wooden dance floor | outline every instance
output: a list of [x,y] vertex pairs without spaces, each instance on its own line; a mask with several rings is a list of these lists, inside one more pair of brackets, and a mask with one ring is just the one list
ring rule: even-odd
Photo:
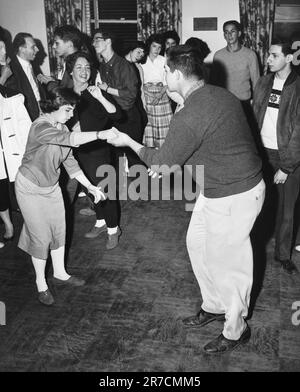
[[[13,216],[16,232],[15,240],[0,250],[0,300],[6,304],[6,325],[0,326],[0,371],[37,372],[49,371],[70,372],[117,372],[158,371],[167,372],[266,371],[277,372],[300,371],[300,326],[292,323],[293,303],[297,302],[300,310],[300,276],[287,276],[273,259],[274,243],[272,239],[266,244],[261,243],[261,233],[257,230],[254,241],[255,264],[253,298],[254,309],[251,313],[249,322],[252,332],[250,342],[225,355],[209,356],[203,352],[202,346],[222,332],[222,322],[214,322],[200,329],[189,330],[182,327],[180,319],[196,312],[201,304],[200,292],[192,271],[186,250],[185,237],[191,212],[185,212],[184,201],[123,201],[121,223],[123,233],[118,247],[111,251],[105,250],[105,236],[90,240],[82,237],[94,223],[94,217],[85,217],[78,214],[79,209],[86,205],[86,199],[77,199],[75,206],[74,232],[67,260],[68,272],[86,279],[87,285],[77,288],[57,288],[52,290],[56,301],[52,307],[45,307],[37,301],[34,272],[28,255],[16,248],[22,222],[22,216],[14,211]],[[300,254],[295,254],[293,258],[300,270]],[[52,276],[52,268],[48,268],[48,277]],[[4,226],[0,224],[0,233],[3,234]]]

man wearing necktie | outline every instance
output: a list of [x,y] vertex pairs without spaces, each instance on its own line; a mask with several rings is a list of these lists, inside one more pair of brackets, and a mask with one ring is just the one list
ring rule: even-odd
[[40,112],[39,101],[44,98],[44,92],[34,74],[31,62],[35,59],[38,49],[34,40],[31,34],[22,32],[16,35],[13,41],[14,56],[12,56],[10,65],[13,75],[7,80],[6,86],[25,96],[25,106],[32,121],[33,121],[39,116]]

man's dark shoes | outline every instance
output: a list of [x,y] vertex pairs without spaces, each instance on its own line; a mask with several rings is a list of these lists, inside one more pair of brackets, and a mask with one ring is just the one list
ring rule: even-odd
[[44,305],[50,306],[51,305],[54,303],[54,299],[49,289],[45,290],[47,291],[38,292],[38,300]]
[[112,234],[108,234],[107,239],[106,245],[106,249],[109,250],[113,249],[118,246],[119,241],[119,237],[120,237],[122,233],[120,228],[118,226],[116,233]]
[[237,340],[232,340],[225,338],[223,334],[221,334],[215,339],[210,342],[206,345],[204,347],[204,351],[208,354],[214,354],[223,353],[234,350],[236,348],[240,345],[248,342],[251,336],[251,331],[249,326],[247,324],[247,326],[240,338]]
[[294,274],[298,273],[298,270],[296,266],[292,260],[288,259],[286,260],[280,260],[280,262],[284,271],[291,275]]
[[183,325],[187,327],[193,327],[191,328],[201,327],[211,322],[216,320],[225,321],[225,314],[221,314],[209,313],[205,311],[201,308],[199,312],[197,315],[191,316],[182,320]]
[[85,238],[93,239],[97,237],[102,233],[107,232],[107,228],[106,224],[100,227],[93,226],[91,230],[84,235]]
[[14,235],[13,235],[9,237],[7,237],[3,236],[3,242],[6,243],[13,241],[14,237]]
[[78,278],[74,276],[70,276],[67,280],[64,280],[53,277],[51,282],[58,286],[75,286],[77,287],[82,286],[85,284],[85,280]]

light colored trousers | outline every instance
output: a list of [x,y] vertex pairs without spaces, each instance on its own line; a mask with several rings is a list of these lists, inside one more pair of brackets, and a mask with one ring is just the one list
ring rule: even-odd
[[201,193],[198,198],[193,211],[187,234],[187,247],[194,273],[200,287],[203,302],[202,309],[211,313],[225,313],[226,320],[224,324],[223,334],[227,339],[238,340],[246,327],[244,319],[247,316],[253,279],[253,257],[250,234],[255,221],[261,210],[265,195],[265,184],[262,179],[261,182],[249,191],[222,198],[205,198]]

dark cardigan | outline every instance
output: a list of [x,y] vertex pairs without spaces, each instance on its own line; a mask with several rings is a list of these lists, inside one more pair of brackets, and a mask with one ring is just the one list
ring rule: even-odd
[[[280,166],[281,170],[288,174],[294,171],[300,164],[300,78],[293,70],[289,75],[283,87],[280,102],[277,123],[277,134],[278,150],[280,158]],[[274,78],[274,72],[260,78],[256,85],[254,92],[253,107],[259,129],[261,130],[273,84]]]

